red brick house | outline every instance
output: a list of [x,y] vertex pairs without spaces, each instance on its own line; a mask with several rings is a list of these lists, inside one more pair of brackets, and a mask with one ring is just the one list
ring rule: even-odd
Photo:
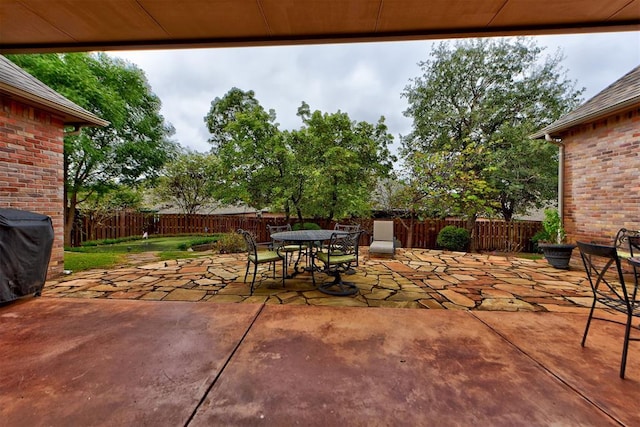
[[63,138],[66,126],[78,129],[83,126],[104,126],[108,123],[70,101],[15,65],[0,55],[0,207],[32,211],[51,216],[55,235],[51,259],[49,265],[48,277],[53,277],[62,273],[64,252],[63,243],[64,230],[63,205],[64,173]]
[[535,134],[533,138],[545,138],[560,146],[559,189],[559,205],[569,241],[593,241],[612,244],[616,233],[622,227],[632,230],[640,230],[640,65],[576,109]]

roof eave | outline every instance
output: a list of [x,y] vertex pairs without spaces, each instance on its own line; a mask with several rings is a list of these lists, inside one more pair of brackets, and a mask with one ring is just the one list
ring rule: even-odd
[[49,111],[55,112],[65,116],[65,124],[76,126],[98,126],[102,127],[107,126],[111,123],[87,111],[80,111],[54,102],[7,84],[0,82],[0,93],[5,93],[16,99],[29,102]]
[[638,95],[618,103],[612,105],[589,114],[579,116],[574,119],[564,123],[556,124],[554,123],[529,136],[530,139],[538,139],[543,138],[547,135],[553,137],[557,137],[565,131],[571,128],[585,123],[594,121],[628,109],[640,104],[640,95]]

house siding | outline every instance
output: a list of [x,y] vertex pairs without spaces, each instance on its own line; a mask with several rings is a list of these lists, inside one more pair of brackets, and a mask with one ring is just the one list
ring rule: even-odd
[[0,94],[0,206],[36,212],[51,217],[55,234],[52,255],[49,265],[48,279],[62,274],[64,251],[63,244],[64,230],[63,207],[64,168],[63,149],[63,133],[64,125],[62,119],[53,114],[14,100]]
[[570,130],[561,137],[565,148],[564,175],[564,225],[570,241],[590,241],[612,244],[617,231],[622,227],[635,230],[640,230],[640,106],[600,120],[578,126]]

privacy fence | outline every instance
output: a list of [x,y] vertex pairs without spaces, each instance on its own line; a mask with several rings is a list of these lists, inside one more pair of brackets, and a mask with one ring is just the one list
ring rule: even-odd
[[[189,234],[203,234],[231,232],[241,228],[253,232],[259,241],[269,241],[266,225],[279,225],[287,223],[284,218],[263,218],[244,216],[159,214],[128,212],[123,211],[107,217],[101,217],[91,214],[80,215],[72,234],[73,246],[79,246],[83,241],[123,238],[133,236],[140,236],[146,231],[150,236]],[[510,223],[500,220],[478,220],[475,227],[474,247],[479,251],[491,251],[530,252],[534,249],[530,238],[541,229],[541,222],[533,221],[515,221]],[[464,221],[451,219],[430,219],[416,222],[410,228],[408,221],[394,218],[394,234],[402,246],[406,247],[411,232],[412,247],[433,249],[437,248],[436,239],[440,230],[448,225],[465,227]],[[369,245],[373,228],[373,219],[348,220],[348,223],[359,223],[365,232],[361,238],[360,245]],[[304,221],[316,223],[322,228],[333,228],[335,222],[324,220],[309,219]]]

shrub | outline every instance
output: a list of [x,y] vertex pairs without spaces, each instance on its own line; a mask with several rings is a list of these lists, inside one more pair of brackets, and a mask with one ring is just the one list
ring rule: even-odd
[[243,235],[233,232],[222,234],[216,244],[215,249],[220,253],[237,253],[246,251],[246,245],[244,240]]
[[549,241],[549,234],[544,230],[539,230],[531,239],[531,240],[533,244],[533,251],[536,253],[540,253],[543,251],[539,248],[538,243],[541,242]]
[[294,224],[292,228],[294,230],[319,230],[323,228],[319,225],[315,223],[306,222],[301,224],[299,223]]
[[219,240],[219,236],[215,235],[217,236],[198,237],[178,245],[178,249],[183,251],[196,246],[203,245],[215,242]]
[[466,249],[470,242],[470,234],[466,229],[453,226],[445,226],[438,234],[436,242],[439,246],[449,250],[458,251],[462,251]]

